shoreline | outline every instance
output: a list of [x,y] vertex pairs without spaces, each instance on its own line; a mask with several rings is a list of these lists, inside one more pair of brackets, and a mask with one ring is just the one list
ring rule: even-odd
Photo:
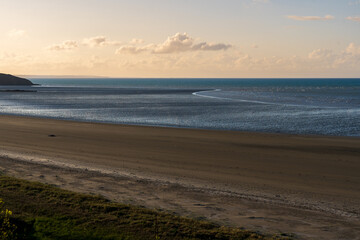
[[0,113],[0,119],[2,116],[7,117],[22,118],[47,120],[65,122],[78,123],[91,124],[108,125],[119,126],[128,127],[126,126],[133,127],[155,128],[176,129],[180,130],[182,129],[186,130],[203,131],[226,132],[233,132],[243,134],[255,134],[271,135],[288,136],[292,136],[316,138],[343,138],[356,139],[360,139],[360,134],[359,136],[355,135],[348,136],[344,135],[339,135],[305,134],[296,133],[280,132],[253,131],[235,130],[223,129],[207,128],[198,128],[181,126],[163,125],[136,124],[126,123],[103,122],[99,121],[90,121],[80,120],[64,119],[53,117],[53,118],[46,116],[35,116],[12,114],[7,113],[5,114]]
[[[157,207],[183,215],[205,216],[207,219],[234,226],[243,226],[262,231],[272,232],[276,229],[286,232],[294,232],[306,239],[338,239],[346,228],[349,237],[343,239],[352,239],[360,233],[360,179],[358,175],[360,168],[360,139],[353,137],[317,136],[192,129],[108,124],[0,115],[0,169],[13,176],[54,184],[67,189],[85,192],[99,193],[113,200],[132,200],[135,204],[150,207]],[[326,224],[333,224],[332,228],[326,228]]]

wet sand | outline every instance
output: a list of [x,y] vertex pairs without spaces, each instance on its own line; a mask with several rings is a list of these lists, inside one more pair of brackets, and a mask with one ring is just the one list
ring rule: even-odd
[[12,116],[0,116],[0,169],[10,175],[53,184],[71,190],[101,194],[113,200],[162,209],[183,215],[207,219],[228,225],[243,227],[270,233],[280,232],[295,233],[299,238],[310,239],[360,239],[360,138],[310,136],[184,129],[86,123]]

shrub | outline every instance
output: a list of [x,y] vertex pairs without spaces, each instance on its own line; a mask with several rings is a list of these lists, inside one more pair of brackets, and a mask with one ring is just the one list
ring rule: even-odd
[[14,239],[14,233],[16,229],[16,227],[15,225],[11,223],[10,218],[12,214],[12,212],[4,207],[4,203],[2,199],[0,199],[0,240],[5,240]]

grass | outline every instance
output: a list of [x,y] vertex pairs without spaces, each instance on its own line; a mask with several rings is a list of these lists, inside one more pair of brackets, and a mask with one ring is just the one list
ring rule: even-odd
[[5,207],[13,212],[11,220],[17,227],[16,232],[17,239],[75,239],[79,240],[108,239],[130,240],[159,239],[208,239],[231,240],[254,239],[289,239],[286,235],[272,236],[266,236],[242,229],[219,226],[210,222],[195,220],[162,212],[124,204],[111,202],[103,197],[77,193],[64,190],[49,185],[17,179],[12,177],[1,175],[0,180],[0,197],[5,203]]

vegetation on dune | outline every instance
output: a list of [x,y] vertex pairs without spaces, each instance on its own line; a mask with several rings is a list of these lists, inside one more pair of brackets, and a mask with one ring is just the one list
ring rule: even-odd
[[[85,239],[89,240],[94,239],[188,239],[219,239],[223,240],[257,239],[289,239],[285,236],[264,236],[260,234],[236,228],[223,227],[207,222],[181,217],[158,211],[112,202],[102,197],[71,192],[48,185],[18,179],[6,176],[0,176],[0,197],[5,201],[5,206],[1,203],[1,219],[2,223],[1,230],[2,234],[8,234],[5,239]],[[12,209],[12,213],[6,209]]]
[[0,240],[3,240],[10,239],[14,238],[14,233],[16,229],[16,227],[12,222],[11,224],[10,218],[12,214],[12,212],[4,207],[4,203],[2,199],[0,199]]

